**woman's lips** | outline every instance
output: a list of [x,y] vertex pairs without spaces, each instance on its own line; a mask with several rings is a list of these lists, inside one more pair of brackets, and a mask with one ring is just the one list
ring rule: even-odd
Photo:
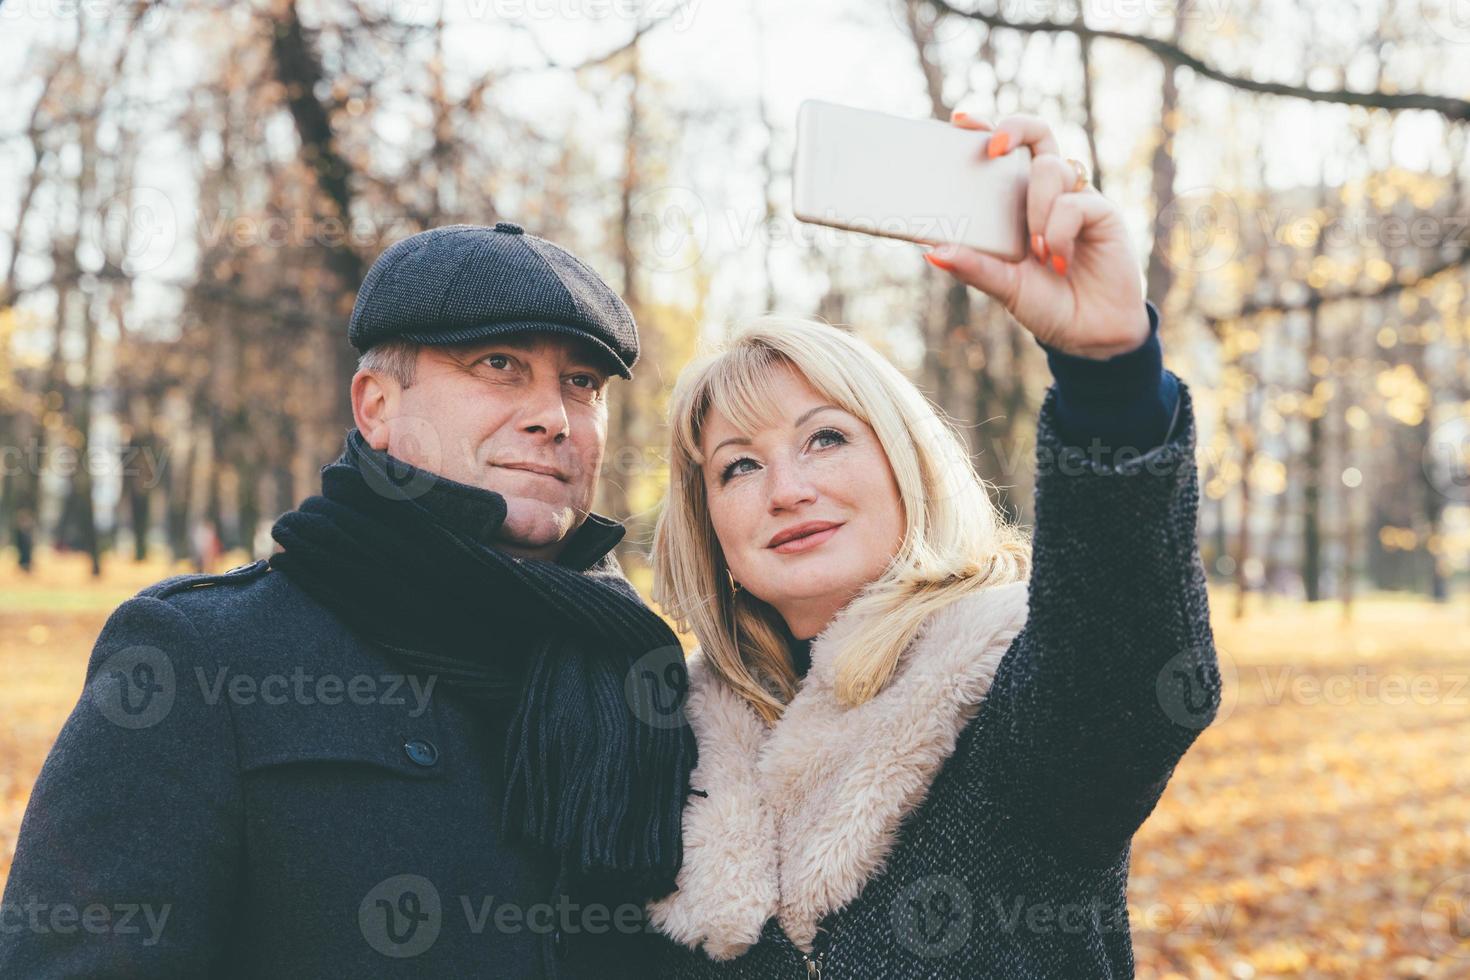
[[843,525],[838,524],[813,533],[784,542],[771,548],[778,553],[785,554],[799,553],[810,550],[820,546],[832,537]]

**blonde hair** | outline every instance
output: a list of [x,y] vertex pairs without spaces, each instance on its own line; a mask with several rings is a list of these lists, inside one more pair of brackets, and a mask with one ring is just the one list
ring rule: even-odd
[[774,608],[743,591],[736,592],[710,518],[703,472],[702,428],[709,411],[716,411],[748,434],[779,418],[782,410],[772,392],[773,375],[783,366],[793,368],[830,402],[871,426],[896,478],[905,520],[903,542],[885,571],[842,610],[863,624],[849,634],[862,639],[837,652],[836,694],[841,704],[858,705],[877,695],[892,678],[901,655],[927,615],[963,595],[1025,578],[1030,568],[1029,536],[997,511],[956,430],[904,375],[869,345],[846,331],[813,318],[768,313],[739,326],[719,348],[685,368],[677,380],[670,404],[671,448],[669,490],[656,526],[653,547],[653,597],[684,630],[692,630],[709,665],[768,721],[778,719],[797,687],[784,623]]

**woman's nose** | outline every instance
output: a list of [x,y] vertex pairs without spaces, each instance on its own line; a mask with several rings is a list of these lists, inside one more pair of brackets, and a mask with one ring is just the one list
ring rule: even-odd
[[816,489],[803,467],[798,463],[786,461],[772,462],[769,468],[770,479],[768,504],[771,511],[787,510],[814,501],[817,495]]

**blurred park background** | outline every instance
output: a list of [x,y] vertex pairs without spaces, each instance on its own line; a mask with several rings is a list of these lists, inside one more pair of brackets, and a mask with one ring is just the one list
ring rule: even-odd
[[1127,214],[1171,368],[1192,386],[1199,415],[1200,531],[1228,696],[1136,842],[1131,889],[1140,977],[1470,977],[1470,164],[1470,11],[1463,0],[1098,0],[809,0],[162,0],[0,0],[0,459],[0,829],[2,876],[35,773],[80,689],[89,647],[110,608],[147,583],[181,570],[220,570],[270,553],[273,520],[312,492],[350,425],[346,323],[359,281],[382,248],[427,226],[512,220],[583,255],[629,302],[645,346],[634,382],[613,385],[613,420],[598,509],[630,524],[620,558],[640,587],[665,472],[663,410],[677,369],[725,324],[770,309],[817,313],[874,341],[960,424],[979,468],[1014,518],[1029,523],[1034,420],[1048,377],[1041,349],[990,300],[929,269],[916,246],[797,223],[789,211],[795,107],[814,97],[912,116],[1040,114]]

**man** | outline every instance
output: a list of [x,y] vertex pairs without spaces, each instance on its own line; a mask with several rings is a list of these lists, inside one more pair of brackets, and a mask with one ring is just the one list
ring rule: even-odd
[[358,294],[348,336],[364,357],[350,387],[354,419],[342,457],[322,470],[322,489],[272,529],[284,551],[222,575],[171,577],[123,604],[106,623],[88,664],[87,687],[46,761],[27,809],[0,917],[0,976],[406,976],[509,977],[638,975],[644,898],[670,892],[681,856],[680,815],[695,750],[669,706],[686,680],[676,638],[626,583],[611,553],[624,528],[590,511],[605,446],[609,376],[629,377],[639,349],[627,307],[594,272],[562,248],[507,223],[434,229],[393,245],[376,261]]

